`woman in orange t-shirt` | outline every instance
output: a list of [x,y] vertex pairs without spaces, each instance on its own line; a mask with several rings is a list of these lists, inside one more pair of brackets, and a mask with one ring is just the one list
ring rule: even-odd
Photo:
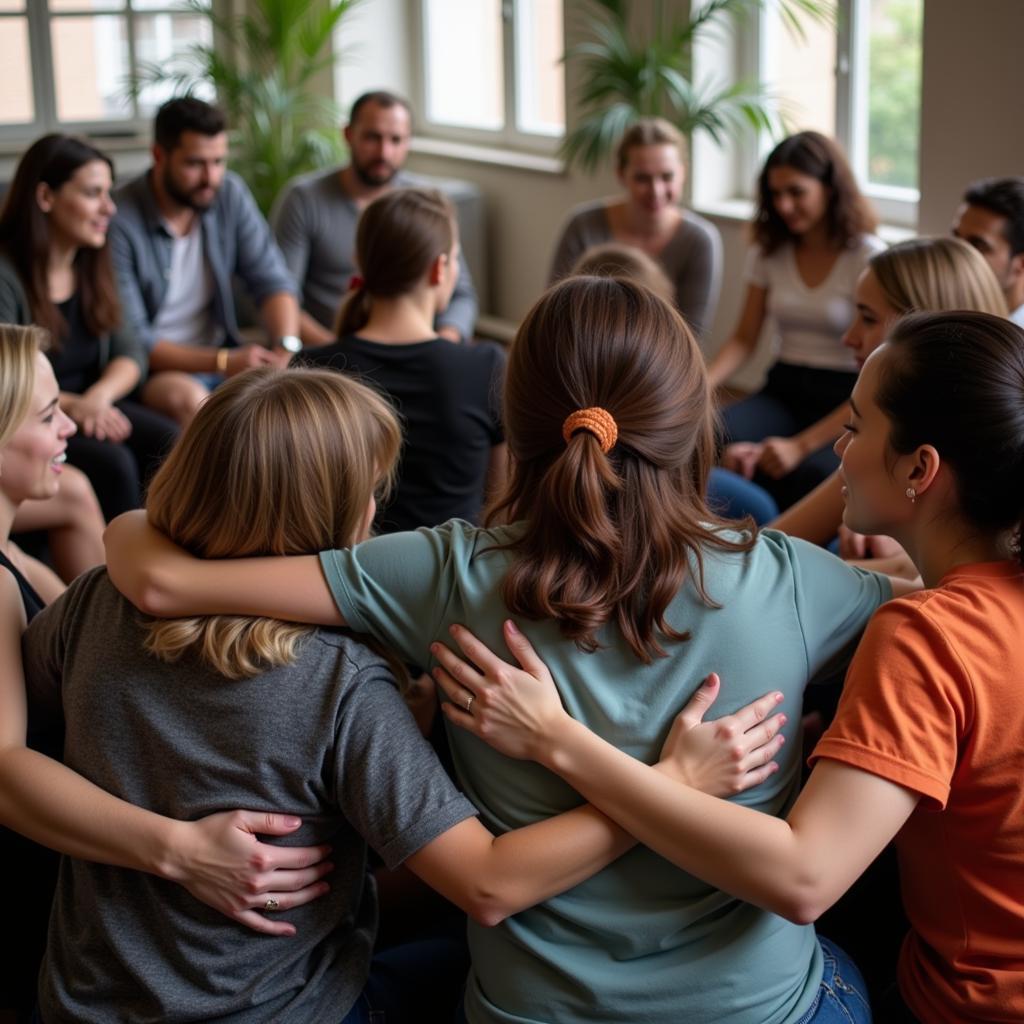
[[[883,604],[871,621],[852,663],[836,719],[814,751],[815,770],[786,821],[703,794],[615,749],[566,715],[544,667],[520,633],[507,627],[505,640],[526,671],[512,670],[462,630],[459,640],[472,666],[443,651],[439,680],[455,701],[443,706],[449,718],[511,755],[536,759],[559,775],[647,846],[713,885],[798,922],[812,922],[842,894],[895,835],[900,859],[903,897],[911,927],[900,958],[899,997],[881,1020],[939,1024],[1024,1021],[1024,694],[1024,571],[1020,549],[1024,509],[1024,330],[994,314],[956,312],[906,316],[865,364],[850,400],[851,419],[840,442],[846,525],[860,533],[892,535],[912,556],[927,589]],[[473,692],[472,716],[459,709]]]

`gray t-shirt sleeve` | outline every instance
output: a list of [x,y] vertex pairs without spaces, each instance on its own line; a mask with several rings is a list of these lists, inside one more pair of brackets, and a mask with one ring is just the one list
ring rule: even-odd
[[131,237],[131,232],[122,215],[120,219],[116,216],[111,222],[108,232],[110,252],[122,308],[122,316],[125,329],[131,332],[147,351],[152,349],[158,340],[154,325],[149,315],[135,264],[135,257]]
[[459,276],[448,306],[436,319],[436,328],[452,326],[457,329],[463,341],[467,341],[472,338],[477,317],[478,303],[469,267],[464,255],[460,249],[459,256]]
[[766,541],[778,547],[781,554],[789,560],[792,570],[796,611],[804,641],[808,679],[812,680],[822,672],[835,667],[835,658],[850,653],[878,606],[892,597],[891,583],[887,577],[851,566],[826,550],[802,540],[770,530],[762,533]]
[[334,778],[335,801],[347,819],[391,870],[461,821],[477,815],[475,807],[456,789],[427,741],[422,737],[384,665],[377,663],[360,670],[352,680],[339,717]]
[[307,204],[304,190],[294,185],[285,189],[275,204],[270,217],[270,224],[288,270],[296,282],[301,294],[305,286],[310,250],[311,231],[307,221]]
[[592,229],[594,218],[594,212],[589,206],[572,214],[563,228],[556,248],[548,278],[548,286],[553,285],[568,275],[579,258],[590,245],[610,240],[610,232],[606,232],[603,238],[594,238]]
[[699,338],[706,338],[710,332],[721,288],[723,256],[721,238],[716,229],[702,221],[698,222],[691,216],[683,222],[685,230],[684,256],[673,269],[677,307]]

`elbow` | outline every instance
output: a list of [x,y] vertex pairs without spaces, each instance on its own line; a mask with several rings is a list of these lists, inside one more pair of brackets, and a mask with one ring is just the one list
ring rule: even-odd
[[813,925],[820,916],[832,906],[837,896],[828,885],[824,877],[805,872],[795,879],[785,892],[779,893],[775,905],[767,908],[797,925]]
[[468,899],[462,908],[475,923],[484,927],[491,928],[500,924],[516,911],[495,893],[477,893]]

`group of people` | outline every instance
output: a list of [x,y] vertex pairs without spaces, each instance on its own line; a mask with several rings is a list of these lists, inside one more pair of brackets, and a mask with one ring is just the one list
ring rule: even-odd
[[[472,341],[476,305],[451,202],[403,170],[412,124],[407,102],[380,91],[357,100],[345,131],[350,163],[294,181],[265,223],[241,179],[226,170],[227,128],[219,110],[195,98],[172,99],[157,113],[151,170],[115,191],[111,161],[82,139],[48,135],[25,152],[0,217],[0,620],[7,635],[0,647],[0,838],[19,885],[14,901],[23,939],[0,979],[0,1002],[46,1023],[106,1021],[696,1021],[771,1024],[872,1020],[868,989],[853,959],[812,924],[895,838],[909,928],[891,990],[873,993],[879,1021],[1012,1021],[1024,1017],[1024,807],[1019,798],[1024,706],[1015,693],[1024,609],[1024,178],[972,184],[948,236],[882,245],[872,212],[834,141],[805,131],[778,144],[761,171],[744,306],[735,333],[710,361],[703,352],[724,272],[716,228],[680,204],[686,148],[671,124],[647,118],[626,131],[616,158],[623,194],[573,211],[558,243],[549,287],[525,317],[509,350]],[[461,937],[428,911],[412,936],[381,945],[370,851],[388,871],[402,866],[468,914],[469,973]],[[805,688],[849,666],[841,698],[804,781],[800,740]],[[722,389],[770,324],[779,354],[760,393],[725,406]],[[436,689],[446,730],[451,775],[409,708]],[[240,281],[264,325],[262,341],[242,332],[234,291]],[[47,531],[48,566],[13,543],[18,531]]]

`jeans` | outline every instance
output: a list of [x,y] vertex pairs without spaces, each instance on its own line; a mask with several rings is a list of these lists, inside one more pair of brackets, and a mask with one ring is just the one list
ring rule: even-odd
[[859,970],[847,954],[829,940],[819,936],[818,940],[824,956],[823,974],[815,1000],[809,1009],[796,1024],[872,1024],[872,1015],[866,992],[866,986]]
[[757,484],[729,470],[714,466],[709,477],[707,497],[709,508],[724,518],[738,520],[750,515],[758,526],[762,526],[774,519],[778,514],[778,507],[769,493]]

